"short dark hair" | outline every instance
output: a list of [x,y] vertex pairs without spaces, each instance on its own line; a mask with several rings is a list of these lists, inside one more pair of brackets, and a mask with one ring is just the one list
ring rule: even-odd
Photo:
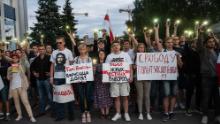
[[45,49],[45,45],[44,44],[40,44],[40,45],[37,46],[40,47],[44,47]]
[[120,44],[121,43],[117,40],[116,40],[112,42],[112,45],[116,43]]
[[62,35],[58,35],[57,37],[56,35],[56,40],[61,39],[63,39],[65,43],[65,37]]
[[204,42],[204,44],[207,44],[210,39],[214,39],[215,41],[215,38],[211,36],[207,36]]

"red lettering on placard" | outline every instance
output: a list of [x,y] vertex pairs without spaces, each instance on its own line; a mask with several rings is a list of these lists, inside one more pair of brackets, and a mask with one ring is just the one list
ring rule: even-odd
[[71,90],[64,90],[66,91],[62,91],[58,92],[54,91],[53,94],[59,96],[68,96],[73,94],[73,91]]

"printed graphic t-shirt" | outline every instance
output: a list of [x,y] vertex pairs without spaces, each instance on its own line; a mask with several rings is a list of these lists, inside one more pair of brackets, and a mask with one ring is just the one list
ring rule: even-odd
[[57,50],[53,51],[53,52],[50,59],[51,62],[54,63],[54,78],[57,79],[64,79],[65,77],[65,66],[69,65],[69,62],[72,61],[73,61],[73,57],[72,53],[69,49],[65,48],[63,51]]
[[129,64],[133,64],[132,63],[131,57],[127,54],[129,53],[126,53],[122,51],[123,52],[121,52],[118,54],[116,54],[112,53],[108,55],[105,62],[107,63],[116,62],[125,62]]

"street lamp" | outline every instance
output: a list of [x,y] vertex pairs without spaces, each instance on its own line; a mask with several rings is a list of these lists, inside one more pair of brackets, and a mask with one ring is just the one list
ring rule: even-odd
[[119,9],[120,14],[121,13],[124,12],[128,13],[128,17],[129,21],[131,21],[132,9],[130,9],[129,5],[127,9]]

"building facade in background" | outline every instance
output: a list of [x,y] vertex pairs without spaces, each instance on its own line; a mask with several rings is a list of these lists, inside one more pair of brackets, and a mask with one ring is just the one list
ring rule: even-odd
[[25,38],[24,34],[28,31],[28,27],[27,8],[27,1],[25,0],[0,0],[0,43],[7,43],[9,47],[13,47],[13,44],[17,41],[21,41]]

